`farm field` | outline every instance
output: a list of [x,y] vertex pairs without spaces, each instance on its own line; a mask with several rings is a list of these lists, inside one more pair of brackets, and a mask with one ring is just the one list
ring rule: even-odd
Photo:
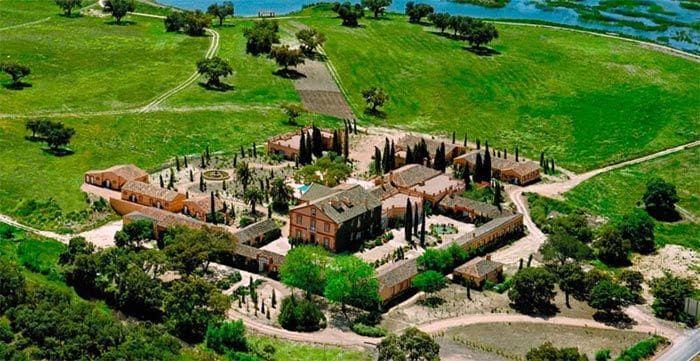
[[659,244],[679,244],[696,250],[700,250],[700,197],[700,151],[697,147],[688,150],[646,162],[612,171],[592,178],[565,194],[568,203],[586,210],[594,214],[602,215],[611,220],[617,220],[630,211],[640,202],[645,189],[647,180],[653,177],[660,177],[674,184],[681,200],[677,205],[684,220],[672,223],[656,222],[656,239]]
[[490,45],[498,55],[481,57],[465,50],[466,43],[450,39],[431,27],[407,23],[405,16],[389,15],[380,20],[365,17],[358,28],[342,27],[334,14],[320,7],[303,10],[301,18],[289,20],[320,29],[329,39],[324,47],[338,73],[355,112],[361,115],[365,105],[360,94],[362,89],[375,85],[383,86],[389,95],[385,119],[365,117],[370,123],[421,131],[468,133],[469,139],[487,139],[495,147],[512,149],[517,145],[528,156],[538,156],[543,149],[563,166],[578,172],[591,169],[697,139],[700,122],[697,105],[700,101],[700,85],[694,81],[700,68],[697,62],[654,51],[633,43],[567,31],[515,25],[497,24],[501,37]]
[[535,345],[539,345],[547,341],[551,342],[557,347],[578,347],[579,351],[586,353],[589,359],[593,359],[595,352],[603,348],[609,348],[614,356],[619,355],[620,351],[649,336],[641,333],[617,330],[604,330],[570,326],[515,323],[492,323],[466,326],[451,329],[443,333],[439,339],[470,349],[474,349],[491,353],[496,353],[508,359],[520,358],[524,359],[525,354]]

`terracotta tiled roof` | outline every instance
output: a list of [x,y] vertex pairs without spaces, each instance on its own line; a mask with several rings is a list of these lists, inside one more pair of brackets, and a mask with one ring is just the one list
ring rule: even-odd
[[452,242],[441,243],[437,248],[444,249],[450,246],[453,242],[464,248],[464,246],[470,243],[484,235],[494,230],[499,228],[517,218],[522,219],[522,214],[518,213],[508,215],[501,217],[495,218],[479,227],[478,227],[473,231],[465,234],[457,238]]
[[254,223],[247,226],[233,233],[238,238],[239,242],[245,244],[250,243],[251,240],[259,236],[265,235],[267,233],[275,230],[279,228],[277,224],[274,220],[270,219],[265,219],[265,220]]
[[[191,207],[193,204],[208,212],[210,212],[211,204],[211,196],[199,196],[201,197],[190,198],[185,201],[184,205]],[[215,201],[215,207],[217,211],[223,209],[223,202],[218,197],[214,197]]]
[[391,172],[389,176],[392,183],[399,187],[411,187],[435,177],[441,174],[440,171],[417,164],[409,164]]
[[134,180],[148,175],[149,174],[145,171],[132,164],[126,164],[124,165],[116,165],[106,169],[102,170],[92,170],[85,173],[89,174],[100,173],[111,172],[127,180]]
[[[313,200],[310,204],[314,205],[320,209],[324,214],[338,224],[343,223],[377,207],[381,207],[381,202],[361,186],[354,184],[343,184],[334,188],[337,192],[327,196]],[[294,208],[306,207],[308,205],[301,205]]]
[[463,190],[463,182],[461,181],[451,179],[450,177],[443,174],[439,174],[438,176],[432,178],[425,181],[424,183],[415,185],[411,189],[417,192],[421,193],[425,195],[436,196],[442,194],[451,190]]
[[389,183],[385,183],[374,187],[369,190],[370,193],[378,199],[383,200],[393,196],[400,192],[394,186]]
[[421,137],[409,134],[402,137],[396,143],[397,147],[404,151],[409,145],[413,149],[416,144],[420,143],[422,139],[425,141],[429,154],[433,157],[437,149],[441,146],[441,142],[445,144],[445,153],[448,154],[452,152],[457,148],[462,147],[462,145],[454,144],[448,141],[436,139]]
[[387,198],[382,201],[382,207],[383,211],[387,211],[393,208],[398,208],[402,209],[406,208],[407,200],[409,198],[414,208],[416,204],[422,202],[422,199],[417,197],[407,195],[405,194],[399,193]]
[[[530,161],[524,161],[516,162],[513,157],[506,159],[491,155],[491,159],[492,169],[502,172],[509,170],[514,172],[519,175],[524,175],[539,170],[539,166],[537,163]],[[460,156],[455,159],[463,159],[472,164],[475,164],[477,154],[481,154],[483,161],[484,155],[484,150],[476,150]]]
[[279,265],[284,262],[284,256],[273,252],[268,250],[259,249],[254,247],[239,243],[234,249],[234,253],[247,258],[251,259],[255,259],[259,256],[264,256],[272,259],[274,264]]
[[396,262],[385,267],[380,268],[377,275],[377,279],[380,285],[380,289],[394,286],[413,277],[418,274],[417,262],[415,258],[413,259],[407,259]]
[[167,201],[172,201],[180,197],[184,197],[184,195],[175,191],[171,190],[147,183],[140,182],[136,181],[129,181],[122,186],[122,191],[128,191],[145,195],[155,198]]
[[140,220],[147,219],[153,221],[158,226],[162,228],[168,228],[180,225],[186,226],[192,228],[203,228],[209,225],[208,224],[193,218],[181,214],[169,212],[167,211],[151,207],[143,207],[140,211],[136,211],[126,214],[124,218],[132,220]]
[[328,187],[320,184],[314,183],[309,186],[308,190],[301,195],[300,200],[309,202],[332,194],[337,191],[332,188]]
[[489,260],[482,257],[477,257],[475,258],[456,268],[455,268],[454,272],[468,275],[480,278],[485,276],[493,272],[502,268],[504,264]]
[[494,205],[474,200],[457,195],[452,194],[452,195],[447,196],[440,201],[439,206],[452,209],[461,208],[470,210],[482,217],[495,218],[503,214],[502,212]]

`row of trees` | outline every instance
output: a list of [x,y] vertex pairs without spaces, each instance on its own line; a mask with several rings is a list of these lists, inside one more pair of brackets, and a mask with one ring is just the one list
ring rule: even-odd
[[207,14],[197,10],[195,11],[175,11],[165,17],[164,22],[165,28],[167,32],[182,32],[191,36],[203,36],[207,28],[211,27],[211,17]]
[[429,21],[443,33],[448,29],[453,30],[454,36],[464,39],[471,45],[476,48],[480,48],[482,45],[487,44],[494,39],[498,38],[499,34],[495,26],[491,23],[465,16],[453,16],[447,13],[432,13],[428,15]]

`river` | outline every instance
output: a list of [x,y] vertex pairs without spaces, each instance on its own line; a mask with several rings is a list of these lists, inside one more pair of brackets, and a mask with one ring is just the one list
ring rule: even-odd
[[[503,8],[489,8],[468,4],[463,4],[442,0],[417,0],[416,3],[427,3],[434,7],[437,12],[447,12],[454,15],[465,15],[482,18],[524,20],[536,20],[571,26],[577,26],[646,39],[671,46],[678,49],[700,54],[700,11],[681,8],[677,0],[650,0],[653,4],[661,6],[673,15],[652,14],[659,17],[696,25],[695,29],[688,27],[669,26],[665,31],[647,31],[617,24],[606,24],[594,21],[584,21],[575,10],[564,8],[542,8],[537,6],[537,1],[543,0],[512,0]],[[233,0],[237,16],[255,16],[260,10],[273,11],[280,15],[300,10],[302,6],[317,2],[317,0]],[[207,6],[217,0],[157,0],[161,3],[171,5],[185,9],[198,9],[205,10]],[[639,22],[649,25],[655,25],[652,19],[626,16],[609,12],[601,12],[605,15],[614,18]],[[403,12],[405,5],[409,0],[394,0],[388,11]],[[599,0],[584,0],[579,3],[591,6],[597,5]],[[635,8],[640,12],[644,12],[642,8]]]

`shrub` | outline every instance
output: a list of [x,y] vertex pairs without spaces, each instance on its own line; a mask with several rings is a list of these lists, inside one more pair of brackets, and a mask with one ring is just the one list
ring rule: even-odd
[[253,221],[252,219],[248,217],[242,216],[240,219],[239,223],[239,227],[245,227],[253,223]]
[[362,323],[354,323],[351,327],[352,331],[360,335],[370,337],[382,337],[386,336],[387,332],[386,330],[380,327],[374,326],[369,326]]
[[0,320],[0,342],[9,343],[13,340],[14,336],[9,324],[6,321]]
[[326,319],[319,307],[314,303],[308,300],[299,300],[293,295],[283,299],[278,320],[282,327],[289,330],[306,332],[315,331],[326,327]]
[[607,349],[602,349],[597,351],[595,355],[595,360],[598,361],[606,361],[610,359],[611,355],[610,356],[611,352],[610,349],[605,348]]
[[247,342],[245,336],[245,327],[242,320],[231,322],[225,322],[218,326],[209,326],[205,336],[207,347],[220,354],[224,354],[229,352],[244,351],[248,350]]
[[662,344],[666,343],[666,339],[660,336],[655,335],[650,338],[643,340],[639,342],[627,349],[623,351],[616,361],[637,361],[646,359],[653,355],[656,351],[658,347]]
[[501,283],[497,284],[493,287],[493,290],[498,293],[503,293],[508,290],[512,286],[513,282],[513,278],[507,278],[506,280]]

